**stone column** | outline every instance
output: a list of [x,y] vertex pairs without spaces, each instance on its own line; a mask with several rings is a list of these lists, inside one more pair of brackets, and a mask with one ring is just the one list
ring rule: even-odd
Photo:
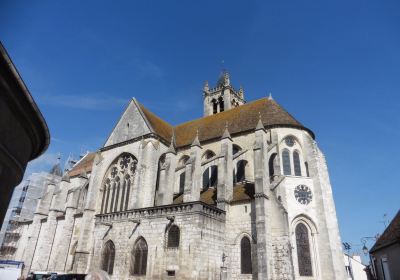
[[231,201],[233,197],[233,177],[232,148],[232,141],[227,125],[221,139],[221,151],[219,156],[218,169],[217,197],[217,204],[218,208],[225,210],[227,206]]
[[[78,191],[76,191],[71,193],[67,196],[65,213],[64,217],[63,226],[56,231],[62,231],[57,233],[54,242],[53,248],[49,263],[48,269],[54,271],[65,271],[65,266],[67,258],[69,251],[71,240],[74,224],[74,215],[76,212],[78,199],[74,197]],[[68,177],[63,177],[61,184],[61,188],[67,190],[69,189],[70,182]]]
[[24,263],[23,275],[27,275],[30,272],[33,260],[36,250],[37,242],[41,231],[42,223],[41,221],[46,217],[46,215],[35,213],[33,219],[32,224],[29,229],[28,234],[27,232],[28,236],[27,246],[23,255],[22,259]]
[[93,230],[94,228],[96,208],[100,209],[101,201],[101,193],[99,190],[101,186],[102,180],[102,174],[97,174],[98,170],[102,169],[101,167],[103,163],[103,158],[99,152],[95,158],[93,163],[91,175],[89,179],[89,187],[86,200],[85,207],[82,218],[81,225],[82,225],[78,241],[77,248],[75,252],[75,261],[74,272],[79,273],[87,273],[89,269],[89,258],[92,247],[93,241]]
[[176,153],[174,145],[174,136],[171,141],[171,145],[165,155],[165,163],[160,172],[159,185],[158,205],[167,205],[173,203],[174,181],[176,164]]
[[266,190],[268,185],[267,174],[268,165],[266,159],[267,150],[266,143],[266,134],[260,118],[255,131],[254,156],[254,167],[255,189],[255,201],[256,223],[257,255],[258,279],[270,279],[268,268],[268,251],[267,253],[268,243],[267,228],[268,218],[266,209],[267,207],[268,199]]
[[186,166],[185,173],[185,181],[184,198],[184,202],[195,201],[200,201],[200,192],[202,180],[201,167],[201,152],[202,148],[199,141],[198,132],[197,132],[196,136],[191,146],[191,153],[190,158]]
[[45,243],[43,239],[43,231],[42,227],[46,227],[47,223],[45,219],[48,217],[50,208],[54,193],[55,187],[54,183],[50,182],[47,187],[47,191],[39,201],[34,215],[32,227],[28,237],[29,241],[28,242],[29,246],[26,251],[24,257],[26,262],[25,267],[28,271],[37,267],[45,269],[47,265],[47,258],[44,263],[39,261],[42,253],[41,246]]
[[152,139],[150,140],[144,140],[144,152],[143,165],[140,166],[143,168],[141,175],[142,176],[140,185],[138,186],[138,190],[140,199],[139,203],[140,207],[150,207],[154,206],[155,189],[156,187],[158,167],[158,145],[160,144],[155,142],[157,141]]

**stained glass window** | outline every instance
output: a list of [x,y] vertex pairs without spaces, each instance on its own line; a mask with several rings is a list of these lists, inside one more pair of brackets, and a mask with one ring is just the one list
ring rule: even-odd
[[109,242],[108,240],[104,246],[104,247],[102,255],[102,264],[101,268],[109,274],[111,275],[113,274],[113,270],[115,255],[115,248],[114,244],[110,239]]
[[252,274],[252,270],[251,253],[251,243],[248,237],[243,237],[241,241],[241,273],[244,274]]
[[301,172],[300,157],[298,151],[294,151],[293,154],[293,160],[294,170],[295,176],[301,176]]
[[296,236],[297,255],[298,259],[299,273],[300,276],[312,276],[312,269],[311,256],[309,240],[308,230],[306,226],[302,223],[301,223],[296,226],[295,232]]
[[284,149],[282,153],[283,171],[284,175],[291,175],[291,168],[290,157],[289,150],[285,149]]
[[115,160],[113,162],[106,173],[103,189],[103,194],[101,208],[101,213],[107,213],[127,210],[129,201],[130,189],[132,180],[135,173],[136,172],[137,162],[136,158],[132,155],[127,153],[124,153]]

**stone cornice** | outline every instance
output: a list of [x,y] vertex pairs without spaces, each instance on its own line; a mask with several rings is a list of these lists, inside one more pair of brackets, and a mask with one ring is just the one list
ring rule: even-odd
[[222,210],[214,206],[209,205],[200,201],[196,201],[194,202],[189,202],[177,204],[173,204],[161,206],[141,208],[120,212],[101,214],[96,215],[96,222],[98,223],[102,222],[121,221],[128,221],[133,219],[150,218],[154,218],[165,217],[173,215],[175,216],[191,214],[195,214],[195,213],[204,215],[221,220],[225,218],[225,211]]

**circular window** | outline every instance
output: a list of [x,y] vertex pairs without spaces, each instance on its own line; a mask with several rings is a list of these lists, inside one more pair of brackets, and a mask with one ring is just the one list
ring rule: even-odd
[[312,193],[308,186],[304,185],[299,185],[295,188],[294,193],[294,195],[297,201],[301,204],[306,205],[310,203],[312,199]]

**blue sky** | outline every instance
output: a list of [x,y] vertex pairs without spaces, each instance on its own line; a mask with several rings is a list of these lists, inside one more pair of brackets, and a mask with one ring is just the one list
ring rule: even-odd
[[399,112],[400,98],[400,22],[398,1],[171,1],[4,1],[0,2],[0,37],[45,117],[51,131],[51,144],[45,155],[32,163],[27,170],[34,171],[49,168],[60,151],[64,158],[71,153],[78,156],[81,151],[95,150],[102,146],[131,97],[135,97],[152,111],[173,124],[202,116],[202,86],[205,80],[215,83],[222,68],[221,61],[231,74],[231,81],[237,87],[243,85],[248,102],[266,96],[271,92],[274,98],[301,122],[314,131],[320,146],[327,158],[340,226],[342,240],[358,245],[362,236],[372,236],[383,231],[383,216],[386,212],[390,220],[399,209],[400,186],[397,179],[400,153],[398,147],[400,120]]

